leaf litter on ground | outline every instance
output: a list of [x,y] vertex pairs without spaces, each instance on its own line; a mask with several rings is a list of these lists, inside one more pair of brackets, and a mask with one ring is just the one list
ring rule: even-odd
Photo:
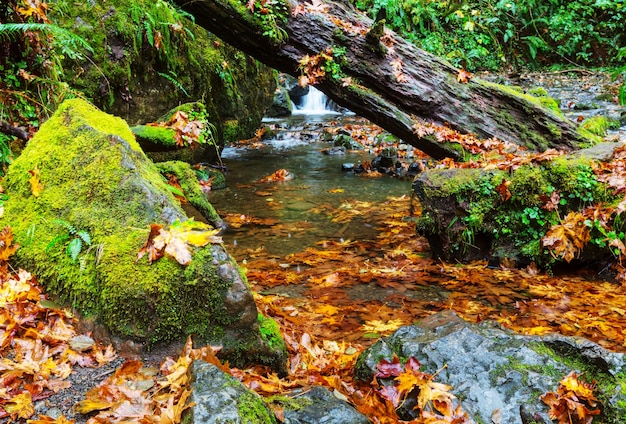
[[[128,360],[108,378],[87,392],[75,411],[89,414],[89,423],[141,420],[148,422],[178,422],[188,403],[187,367],[196,359],[212,361],[261,395],[277,394],[321,384],[349,401],[376,423],[399,423],[394,403],[416,387],[423,387],[415,394],[422,416],[417,422],[464,422],[464,411],[451,405],[451,389],[435,381],[437,376],[422,375],[415,363],[402,364],[392,386],[384,389],[375,382],[355,382],[352,371],[359,353],[379,338],[391,334],[398,326],[409,324],[438,311],[450,309],[472,323],[489,319],[522,334],[543,334],[551,332],[585,337],[613,350],[626,351],[626,295],[621,284],[597,279],[593,274],[554,276],[543,274],[531,267],[521,270],[489,267],[483,261],[460,266],[430,260],[427,241],[415,236],[412,215],[419,213],[407,195],[377,205],[348,199],[338,208],[323,204],[311,212],[331,215],[336,222],[348,223],[366,216],[378,225],[378,236],[370,240],[322,240],[314,247],[282,257],[268,255],[264,249],[244,250],[232,249],[233,256],[245,260],[248,276],[259,310],[278,321],[289,351],[289,376],[281,378],[264,366],[238,370],[219,363],[211,346],[193,349],[189,339],[178,359],[165,358],[158,370],[135,359]],[[1,310],[0,416],[18,422],[72,423],[73,418],[36,416],[33,403],[67,387],[67,377],[77,368],[110,363],[116,355],[112,348],[101,346],[88,335],[77,335],[74,329],[75,320],[69,312],[48,305],[35,278],[25,271],[9,271],[7,260],[15,249],[9,229],[2,231],[0,304]],[[527,163],[546,161],[563,153],[552,151],[530,155],[497,140],[480,140],[428,124],[415,123],[415,132],[435,133],[439,140],[459,142],[475,153],[482,153],[483,160],[459,164],[445,159],[433,166],[482,166],[509,170]],[[595,173],[618,193],[624,193],[624,149],[619,149],[610,163],[602,163]],[[543,396],[561,423],[563,404],[571,405],[568,393],[573,392],[571,378],[564,388]],[[241,227],[279,231],[284,224],[241,215],[230,217]],[[566,245],[565,235],[553,250],[556,255],[574,255],[582,242],[572,237],[573,248]],[[154,261],[164,253],[152,245],[163,229],[154,227],[144,249]],[[582,411],[585,421],[595,413],[595,398],[590,394]],[[300,296],[283,295],[280,290],[292,286],[300,288]],[[367,139],[365,125],[351,128],[359,138]],[[267,399],[277,416],[281,417],[281,404]],[[269,177],[266,182],[281,181],[282,173]],[[620,214],[626,208],[621,204],[609,213]],[[506,184],[500,193],[506,196]]]

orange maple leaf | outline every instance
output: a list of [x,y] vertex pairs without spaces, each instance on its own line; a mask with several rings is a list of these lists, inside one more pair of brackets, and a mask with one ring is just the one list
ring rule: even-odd
[[508,181],[504,178],[503,177],[501,184],[500,184],[496,187],[496,191],[500,194],[502,201],[503,202],[507,202],[512,196],[511,192],[510,192],[508,187],[510,186],[511,182],[512,181]]
[[469,82],[473,75],[469,72],[465,71],[464,69],[460,69],[458,72],[457,79],[458,82],[463,83],[465,84]]

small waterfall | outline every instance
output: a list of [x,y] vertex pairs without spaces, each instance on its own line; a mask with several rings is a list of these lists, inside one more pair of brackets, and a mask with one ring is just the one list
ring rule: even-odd
[[308,94],[302,97],[301,105],[294,105],[292,114],[304,115],[340,114],[331,107],[332,100],[331,102],[324,93],[312,86],[309,86]]

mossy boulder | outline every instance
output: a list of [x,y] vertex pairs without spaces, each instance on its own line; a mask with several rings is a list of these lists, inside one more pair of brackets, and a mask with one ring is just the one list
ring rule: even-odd
[[216,228],[225,229],[227,225],[218,214],[203,192],[198,179],[198,175],[194,169],[188,163],[179,161],[157,162],[156,167],[162,175],[168,179],[173,178],[179,183],[183,198],[180,201],[181,206],[188,216],[201,221],[205,221]]
[[[193,334],[197,341],[223,345],[221,354],[235,364],[261,362],[279,367],[285,355],[271,348],[260,333],[257,309],[243,273],[222,245],[214,243],[192,249],[192,259],[185,267],[167,255],[149,264],[147,256],[138,260],[138,252],[147,241],[151,223],[165,227],[188,219],[155,166],[141,150],[127,124],[121,119],[105,114],[83,100],[75,99],[64,102],[40,130],[10,167],[3,182],[8,198],[1,224],[11,226],[17,243],[21,245],[14,258],[16,266],[23,267],[36,274],[48,292],[86,317],[95,318],[115,335],[149,343],[182,339]],[[81,234],[88,234],[90,243],[84,243],[75,256],[71,243]]]
[[[142,149],[153,162],[176,161],[182,161],[193,164],[202,162],[209,163],[216,162],[220,156],[220,150],[217,139],[216,128],[209,122],[206,108],[202,102],[191,102],[177,106],[158,118],[155,122],[144,125],[133,126],[131,129]],[[177,144],[177,132],[172,126],[172,120],[176,121],[178,112],[183,113],[189,123],[195,123],[200,129],[197,139],[189,141],[182,145]]]
[[209,119],[217,128],[217,140],[222,142],[223,122],[237,119],[240,138],[250,138],[261,123],[265,110],[271,105],[276,85],[276,72],[228,45],[190,20],[190,16],[163,0],[96,0],[85,2],[57,0],[49,14],[54,23],[84,38],[95,50],[86,61],[68,60],[64,63],[65,74],[64,80],[81,92],[101,109],[123,118],[133,125],[151,122],[176,105],[200,99],[205,103]]
[[[552,226],[559,224],[571,212],[580,212],[588,206],[617,204],[622,198],[598,179],[593,170],[600,162],[611,160],[612,153],[623,143],[602,143],[591,148],[538,163],[529,163],[512,170],[462,168],[425,170],[415,178],[413,188],[422,206],[422,213],[417,222],[417,232],[427,237],[433,255],[448,261],[503,260],[521,265],[531,262],[548,267],[564,260],[543,247],[542,240]],[[613,258],[613,253],[609,247],[610,237],[623,240],[626,227],[622,219],[615,219],[613,226],[614,233],[602,234],[601,224],[591,219],[584,224],[589,231],[590,239],[574,260],[582,264]]]

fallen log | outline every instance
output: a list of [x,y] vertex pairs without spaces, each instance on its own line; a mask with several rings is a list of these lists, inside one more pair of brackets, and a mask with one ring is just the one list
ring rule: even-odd
[[310,3],[281,0],[266,2],[251,0],[245,6],[237,0],[175,0],[179,5],[195,17],[196,22],[232,45],[271,67],[295,76],[309,72],[308,78],[332,100],[377,124],[415,147],[436,158],[456,157],[457,153],[451,146],[438,142],[434,135],[425,135],[414,130],[414,125],[421,120],[447,126],[464,133],[473,133],[482,138],[495,137],[522,145],[532,150],[542,151],[548,148],[575,150],[590,142],[576,130],[576,125],[528,96],[509,88],[481,80],[455,68],[445,61],[413,46],[395,33],[384,28],[384,20],[375,23],[345,2],[314,0]]

